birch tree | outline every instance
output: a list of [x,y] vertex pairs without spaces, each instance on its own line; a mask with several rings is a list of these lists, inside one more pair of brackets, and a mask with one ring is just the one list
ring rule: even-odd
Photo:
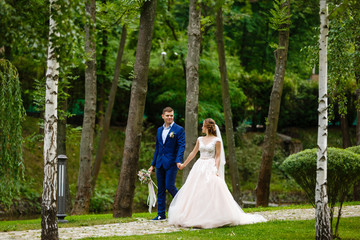
[[132,206],[134,194],[137,169],[140,151],[143,118],[147,91],[148,75],[153,32],[157,1],[156,0],[144,1],[141,11],[138,39],[134,68],[134,78],[132,83],[129,110],[125,138],[123,157],[120,176],[115,198],[113,214],[114,217],[130,217],[132,214]]
[[56,8],[56,0],[50,0],[49,34],[49,41],[47,62],[45,103],[44,124],[44,148],[43,152],[44,162],[44,171],[43,188],[41,208],[41,225],[42,229],[41,234],[41,239],[47,240],[58,239],[58,229],[56,216],[57,212],[56,204],[57,198],[57,123],[58,119],[57,114],[57,100],[59,71],[59,65],[55,48],[55,39],[58,35],[56,27],[57,25],[53,15]]
[[[198,0],[190,0],[189,11],[188,39],[188,50],[186,62],[186,94],[185,117],[185,129],[186,143],[184,157],[188,156],[195,145],[197,140],[198,134],[198,125],[199,81],[199,73],[198,75],[199,63],[200,48],[201,38],[201,22],[200,24],[201,16],[201,10],[200,5]],[[183,169],[183,181],[184,183],[195,161],[189,163],[188,167]]]
[[242,201],[240,187],[240,180],[237,163],[236,157],[235,146],[233,125],[231,108],[231,104],[229,86],[227,74],[227,70],[226,63],[224,42],[223,31],[223,27],[222,6],[217,10],[216,21],[217,30],[216,33],[217,43],[217,47],[219,59],[219,68],[221,76],[222,94],[222,99],[224,111],[225,124],[226,130],[226,135],[228,151],[228,159],[230,171],[231,178],[232,180],[233,196],[236,201],[239,205],[242,205]]
[[328,107],[327,84],[327,46],[329,26],[328,11],[326,0],[320,0],[320,27],[319,50],[319,97],[318,118],[317,159],[316,184],[315,193],[316,221],[315,225],[316,233],[316,239],[323,240],[328,239],[332,239],[332,234],[328,204],[327,187],[327,139],[328,117]]
[[88,15],[87,22],[85,25],[85,51],[88,58],[85,63],[85,100],[83,124],[80,146],[80,156],[79,173],[77,183],[77,192],[72,214],[84,214],[89,212],[89,208],[91,193],[91,176],[92,156],[94,136],[96,112],[96,38],[95,34],[96,8],[96,0],[85,0],[85,4],[86,14]]
[[272,165],[275,148],[276,135],[280,110],[281,99],[285,74],[289,41],[290,13],[290,0],[275,0],[274,8],[271,12],[272,17],[270,19],[272,28],[279,31],[279,42],[274,53],[276,62],[273,87],[270,98],[270,102],[267,121],[264,141],[261,166],[256,189],[256,206],[268,206],[269,200]]

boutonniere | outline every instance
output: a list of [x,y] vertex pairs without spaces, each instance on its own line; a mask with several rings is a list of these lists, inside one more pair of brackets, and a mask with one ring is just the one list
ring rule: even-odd
[[174,138],[175,134],[174,132],[170,132],[169,136],[170,138]]

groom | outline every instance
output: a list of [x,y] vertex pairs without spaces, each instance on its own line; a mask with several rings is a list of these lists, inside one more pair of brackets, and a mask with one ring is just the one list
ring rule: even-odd
[[162,117],[164,121],[163,126],[159,127],[157,131],[155,152],[151,166],[148,170],[149,172],[153,171],[154,167],[157,169],[156,172],[158,188],[158,216],[152,220],[162,220],[166,219],[165,210],[166,212],[166,190],[174,197],[178,191],[175,185],[175,181],[178,168],[181,166],[185,148],[185,134],[184,129],[173,121],[174,117],[174,111],[170,106],[163,109]]

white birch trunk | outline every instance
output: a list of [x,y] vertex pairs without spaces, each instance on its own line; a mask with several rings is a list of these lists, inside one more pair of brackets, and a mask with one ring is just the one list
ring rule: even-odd
[[332,234],[330,222],[330,218],[328,205],[327,186],[327,139],[328,117],[327,76],[327,45],[329,24],[328,17],[328,12],[326,0],[320,0],[320,28],[319,51],[319,97],[318,120],[318,133],[317,144],[318,148],[317,153],[317,163],[316,186],[315,193],[316,215],[316,221],[315,225],[316,233],[316,239],[332,239]]
[[42,220],[41,222],[42,228],[41,239],[58,239],[58,231],[56,215],[57,213],[56,205],[57,197],[57,124],[58,119],[57,114],[57,95],[58,89],[59,67],[53,41],[54,35],[59,35],[56,32],[56,23],[52,16],[51,11],[55,4],[56,0],[50,0],[50,19],[48,57],[47,61],[46,84],[46,88],[44,121],[44,171],[43,188],[41,210],[41,216]]

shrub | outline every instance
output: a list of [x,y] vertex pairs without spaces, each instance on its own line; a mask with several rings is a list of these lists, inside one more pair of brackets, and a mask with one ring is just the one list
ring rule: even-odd
[[[335,204],[339,201],[340,205],[338,220],[339,221],[341,214],[341,207],[352,186],[360,177],[359,173],[360,171],[360,155],[347,150],[335,148],[328,148],[327,176],[327,188],[330,210],[331,223],[333,218]],[[297,183],[301,186],[308,196],[311,203],[315,206],[315,192],[316,178],[317,156],[317,149],[308,149],[288,157],[281,166],[284,171],[294,178]],[[338,224],[337,222],[335,233],[337,233],[337,228]]]
[[105,212],[111,211],[113,209],[114,197],[114,189],[106,188],[101,188],[103,189],[94,192],[94,196],[90,199],[90,212],[100,213]]
[[353,152],[357,154],[360,154],[360,145],[356,146],[354,146],[352,147],[346,148],[346,150]]

